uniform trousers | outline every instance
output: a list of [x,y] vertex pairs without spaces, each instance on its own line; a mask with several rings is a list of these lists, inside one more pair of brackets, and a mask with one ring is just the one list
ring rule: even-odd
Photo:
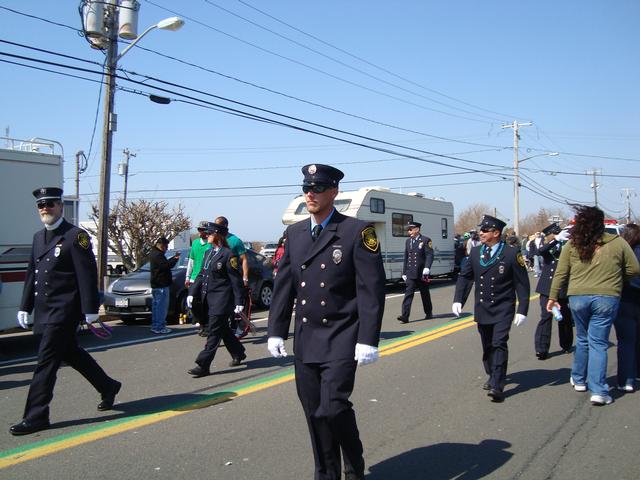
[[481,337],[483,352],[483,363],[485,371],[489,377],[488,383],[491,388],[503,391],[506,380],[506,375],[508,360],[508,342],[513,314],[508,317],[493,324],[478,324],[477,327]]
[[402,317],[408,320],[410,313],[415,290],[419,290],[420,292],[423,308],[425,315],[432,315],[432,303],[428,283],[422,280],[422,278],[416,279],[407,278],[405,282],[406,287],[402,307]]
[[344,471],[360,477],[364,476],[363,448],[360,439],[353,408],[349,398],[353,390],[357,363],[351,358],[319,363],[304,363],[296,357],[295,364],[296,388],[309,428],[315,464],[314,480],[341,480],[341,451],[344,458]]
[[550,348],[552,329],[552,324],[557,323],[558,327],[559,340],[560,348],[565,351],[571,351],[573,343],[573,322],[567,298],[557,300],[561,306],[561,313],[564,319],[559,322],[554,322],[552,312],[547,312],[546,307],[548,300],[548,296],[540,294],[541,318],[537,326],[535,334],[535,349],[536,353],[548,354]]
[[53,397],[53,392],[57,376],[57,371],[63,361],[84,376],[98,392],[102,394],[110,392],[115,383],[89,354],[77,344],[76,324],[68,325],[50,324],[41,326],[38,334],[39,346],[37,363],[27,397],[23,418],[33,422],[45,421],[49,419],[49,405]]
[[240,357],[244,354],[245,348],[236,337],[234,333],[231,329],[228,322],[229,314],[215,315],[217,314],[209,314],[208,319],[208,335],[204,349],[197,356],[195,363],[204,369],[209,370],[210,366],[213,361],[218,347],[222,340],[224,344],[231,356],[235,358]]

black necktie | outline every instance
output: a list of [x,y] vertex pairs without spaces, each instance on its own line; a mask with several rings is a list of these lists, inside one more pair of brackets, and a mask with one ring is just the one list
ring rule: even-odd
[[483,255],[483,260],[484,262],[488,262],[491,258],[491,248],[485,248]]
[[315,241],[319,236],[323,228],[322,225],[318,224],[319,225],[315,225],[312,230],[312,239]]

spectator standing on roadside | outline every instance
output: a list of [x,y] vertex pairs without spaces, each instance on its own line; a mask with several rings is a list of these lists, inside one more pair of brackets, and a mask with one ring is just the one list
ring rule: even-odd
[[166,334],[172,331],[166,327],[166,320],[169,304],[170,289],[172,282],[172,274],[171,270],[179,260],[180,252],[177,252],[171,259],[167,259],[165,255],[168,249],[169,242],[167,238],[163,236],[156,241],[150,253],[150,280],[152,291],[152,317],[151,332],[155,334]]
[[[617,353],[618,366],[617,373],[617,389],[627,392],[633,392],[636,387],[636,378],[638,374],[638,350],[640,346],[640,275],[637,275],[623,285],[618,314],[614,322],[618,344]],[[629,244],[633,250],[637,260],[640,262],[640,227],[635,224],[627,224],[624,228],[621,235]]]
[[39,216],[45,227],[34,234],[18,319],[19,326],[27,330],[28,313],[34,312],[33,334],[38,338],[38,356],[21,422],[10,427],[10,433],[15,436],[34,433],[50,426],[49,405],[52,400],[58,369],[63,362],[82,374],[101,395],[102,400],[96,408],[101,411],[111,409],[122,384],[111,378],[83,348],[78,345],[76,334],[81,321],[89,324],[98,320],[99,298],[96,263],[88,233],[66,221],[63,216],[62,189],[55,187],[45,187],[33,191]]
[[612,402],[606,377],[607,373],[607,352],[609,335],[612,324],[617,315],[623,283],[639,273],[640,267],[633,251],[627,242],[618,236],[604,232],[604,212],[596,207],[578,205],[573,207],[576,213],[571,233],[571,239],[562,250],[555,275],[550,290],[547,311],[552,311],[552,307],[562,308],[558,301],[560,291],[566,287],[569,302],[576,328],[576,345],[570,381],[576,391],[583,392],[589,389],[591,393],[591,403],[598,406],[607,405]]
[[285,230],[280,238],[272,261],[273,268],[273,272],[274,278],[277,274],[277,272],[280,261],[284,253],[286,241],[286,236],[287,232]]

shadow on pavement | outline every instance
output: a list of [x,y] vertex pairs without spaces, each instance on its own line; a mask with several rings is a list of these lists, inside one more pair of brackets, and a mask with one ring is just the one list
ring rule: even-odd
[[[568,385],[571,369],[569,368],[559,368],[561,369],[551,370],[537,369],[519,372],[515,372],[508,374],[506,378],[507,386],[505,390],[505,397],[509,397],[534,389],[547,385],[553,386],[564,385]],[[513,384],[517,385],[512,389]]]
[[392,478],[402,480],[420,480],[424,479],[435,480],[455,479],[460,480],[473,480],[486,477],[506,463],[512,457],[512,453],[505,450],[512,445],[502,440],[488,439],[477,444],[457,443],[443,443],[414,449],[383,461],[370,467],[370,474],[365,476],[369,480],[387,480]]

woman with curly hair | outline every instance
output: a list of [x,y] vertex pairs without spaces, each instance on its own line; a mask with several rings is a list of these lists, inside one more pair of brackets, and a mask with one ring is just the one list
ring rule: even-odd
[[[623,286],[618,314],[614,322],[618,346],[617,350],[618,368],[617,375],[618,389],[625,392],[633,392],[635,388],[635,380],[637,376],[638,348],[640,348],[640,276],[636,276]],[[635,224],[627,224],[621,235],[629,244],[637,258],[640,262],[640,227]]]
[[591,393],[591,404],[596,405],[606,405],[612,403],[606,379],[608,339],[612,324],[617,315],[623,283],[640,273],[640,266],[633,251],[627,242],[617,235],[606,233],[604,229],[604,212],[596,207],[578,205],[573,207],[576,214],[570,240],[562,251],[550,290],[547,311],[551,311],[554,306],[559,308],[558,293],[566,287],[570,307],[576,326],[576,345],[570,381],[576,391],[583,392],[589,389]]

